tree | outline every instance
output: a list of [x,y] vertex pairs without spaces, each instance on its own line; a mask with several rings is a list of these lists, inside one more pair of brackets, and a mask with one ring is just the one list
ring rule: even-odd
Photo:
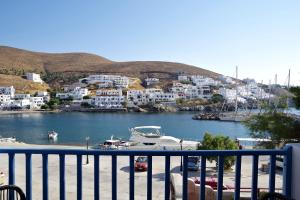
[[295,107],[298,109],[300,109],[300,88],[299,86],[297,87],[292,87],[290,88],[290,92],[294,94],[295,96],[293,98],[294,104],[295,102]]
[[224,97],[222,95],[218,94],[213,94],[211,98],[211,101],[214,103],[224,102]]
[[[205,133],[201,145],[197,148],[200,150],[233,150],[238,149],[238,145],[235,141],[231,139],[227,136],[222,136],[220,135],[214,136],[208,133]],[[225,169],[229,169],[234,165],[235,159],[233,156],[228,156],[224,158],[224,167]],[[211,163],[214,159],[217,163],[218,159],[219,158],[215,157],[212,156],[207,158]]]
[[267,148],[273,148],[279,145],[283,145],[290,142],[295,142],[299,141],[300,135],[300,121],[289,115],[276,109],[268,109],[266,112],[252,116],[245,121],[243,123],[250,129],[251,133],[250,132],[251,137],[258,138],[269,138],[272,140],[268,144],[264,143],[259,144]]

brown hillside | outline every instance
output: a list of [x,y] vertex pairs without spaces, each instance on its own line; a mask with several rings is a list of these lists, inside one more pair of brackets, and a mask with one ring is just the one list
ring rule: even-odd
[[24,79],[19,76],[9,75],[0,74],[0,86],[14,86],[14,89],[15,87],[17,93],[28,93],[33,94],[38,91],[45,91],[50,88],[49,87],[47,84],[34,83],[34,82]]
[[[67,83],[81,75],[84,75],[94,73],[101,73],[122,74],[139,78],[152,77],[156,77],[167,80],[176,79],[178,73],[183,72],[187,74],[196,74],[209,76],[213,78],[217,78],[219,74],[200,68],[194,66],[178,63],[169,62],[151,61],[118,62],[114,62],[100,56],[84,53],[45,53],[33,52],[4,46],[0,46],[0,73],[5,74],[21,75],[25,72],[30,71],[53,75],[48,79],[45,77],[48,82],[52,84],[57,83]],[[62,76],[58,76],[61,72],[65,72]]]

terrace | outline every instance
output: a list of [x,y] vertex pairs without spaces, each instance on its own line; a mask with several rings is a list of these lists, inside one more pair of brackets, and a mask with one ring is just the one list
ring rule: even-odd
[[[293,173],[299,166],[300,144],[293,145],[287,145],[284,149],[278,150],[245,150],[223,151],[167,151],[127,150],[111,151],[70,149],[4,148],[0,148],[0,169],[7,168],[8,176],[7,184],[20,186],[26,194],[26,199],[42,199],[46,200],[51,199],[96,199],[94,200],[103,199],[170,199],[174,190],[172,183],[172,174],[174,170],[171,165],[172,161],[176,159],[177,166],[175,168],[180,166],[180,160],[182,160],[181,184],[180,199],[189,199],[190,191],[189,192],[188,182],[191,172],[188,171],[188,156],[201,156],[201,169],[197,172],[200,182],[204,183],[208,176],[207,165],[207,157],[212,156],[218,157],[218,167],[216,170],[217,183],[216,198],[219,200],[223,199],[224,167],[224,157],[233,155],[236,159],[234,170],[233,191],[234,199],[241,199],[242,188],[241,183],[243,171],[242,164],[243,158],[248,157],[252,159],[251,174],[252,174],[248,199],[258,199],[259,179],[259,157],[267,157],[270,163],[268,171],[268,184],[267,191],[272,192],[279,191],[275,188],[282,188],[281,192],[286,196],[290,198],[299,199],[298,192],[292,188],[297,188],[297,183],[293,180],[297,180],[297,174]],[[139,172],[135,172],[134,164],[136,156],[148,156],[148,169],[142,177]],[[276,182],[276,156],[284,156],[284,164],[282,174],[282,186]],[[200,184],[200,190],[199,199],[205,199],[205,186],[204,184]],[[121,162],[119,161],[126,159],[129,166],[120,168]],[[101,175],[105,170],[111,172],[110,177]],[[158,187],[153,183],[155,178],[161,179]],[[144,177],[145,188],[138,182]],[[120,175],[120,170],[127,174],[126,178]],[[158,157],[162,167],[155,167],[158,163],[157,159]],[[88,172],[93,177],[90,179],[86,179]],[[109,189],[103,189],[104,184],[109,185]],[[157,175],[155,170],[160,170],[163,172]],[[109,164],[103,161],[104,158],[109,160]],[[52,168],[57,164],[57,170]]]

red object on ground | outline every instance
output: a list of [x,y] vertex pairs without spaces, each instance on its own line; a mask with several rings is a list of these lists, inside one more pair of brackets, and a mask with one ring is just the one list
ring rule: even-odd
[[136,160],[135,165],[135,171],[147,171],[148,167],[147,157],[140,157]]
[[[207,180],[205,181],[205,185],[207,185],[211,187],[215,190],[217,189],[218,183],[218,182],[213,179],[209,180]],[[194,181],[196,184],[200,184],[200,180],[196,178]],[[228,188],[227,187],[223,185],[223,190],[227,190]]]

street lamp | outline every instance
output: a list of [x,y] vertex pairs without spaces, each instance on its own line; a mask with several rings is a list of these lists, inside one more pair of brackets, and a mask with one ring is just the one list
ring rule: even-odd
[[[85,138],[86,142],[86,148],[88,151],[89,145],[89,139],[91,138],[87,137]],[[87,152],[86,159],[86,164],[89,164],[89,159],[88,154]]]
[[[181,156],[181,160],[180,167],[180,171],[182,171],[183,160],[182,159],[182,154]],[[179,143],[180,143],[180,148],[182,152],[182,147],[183,139],[181,139]]]

